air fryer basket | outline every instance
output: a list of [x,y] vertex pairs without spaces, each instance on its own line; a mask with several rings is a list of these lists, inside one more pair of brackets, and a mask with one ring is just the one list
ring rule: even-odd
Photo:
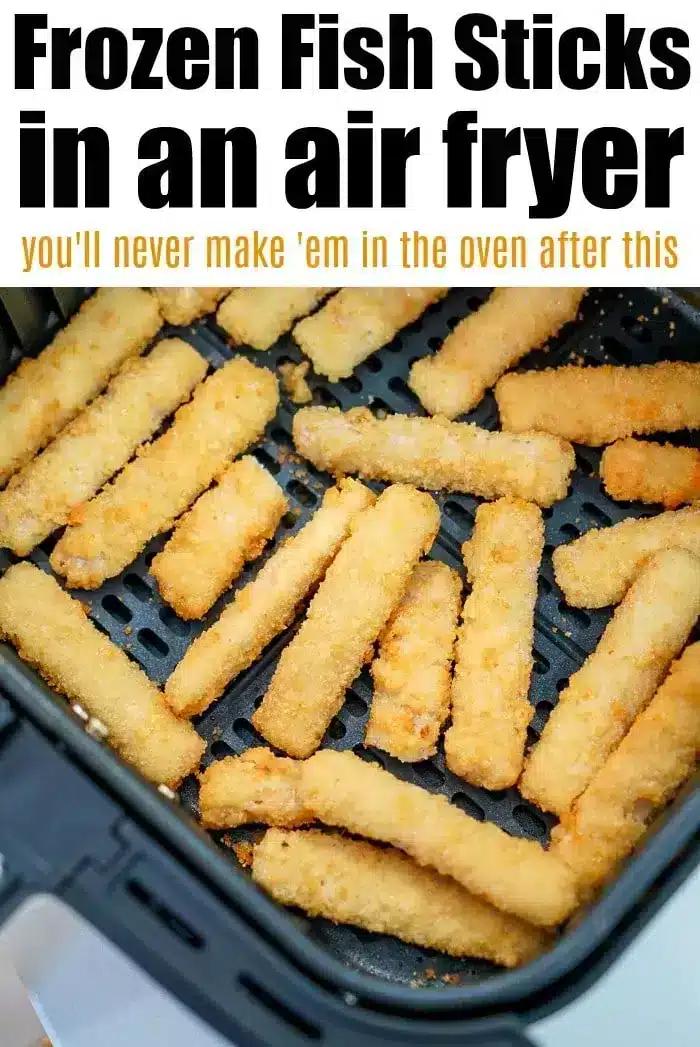
[[[339,1037],[342,1022],[319,1019],[319,995],[306,1013],[303,992],[323,981],[337,1004],[357,1019],[371,1005],[395,1016],[417,1011],[453,1020],[429,1029],[431,1039],[466,1034],[466,1015],[529,1013],[554,1005],[613,956],[629,934],[667,894],[648,890],[663,874],[667,889],[697,861],[700,830],[700,796],[691,790],[662,818],[661,827],[596,906],[548,955],[523,970],[504,974],[486,962],[457,960],[358,929],[282,912],[245,880],[237,865],[231,844],[252,834],[247,829],[217,835],[220,853],[193,826],[94,739],[8,650],[0,648],[0,686],[31,724],[6,708],[8,730],[4,733],[0,706],[0,789],[22,778],[33,802],[47,795],[27,788],[27,763],[15,760],[15,774],[8,776],[9,748],[37,746],[40,732],[68,749],[76,792],[95,789],[97,811],[89,822],[93,834],[113,816],[99,806],[108,803],[138,822],[139,847],[162,846],[178,859],[151,889],[138,877],[126,880],[121,867],[111,906],[100,899],[101,922],[119,940],[118,899],[126,889],[134,904],[184,939],[201,959],[198,978],[184,972],[185,964],[154,947],[140,958],[167,982],[181,976],[185,995],[212,965],[206,953],[212,938],[196,929],[204,910],[185,889],[172,905],[163,899],[186,863],[200,888],[215,885],[218,909],[236,908],[274,955],[285,955],[306,972],[287,1020],[300,1038],[315,1038],[312,1028]],[[596,474],[600,452],[580,446],[570,496],[545,512],[547,544],[539,581],[529,743],[537,739],[564,684],[596,645],[610,612],[568,608],[553,579],[551,549],[591,528],[656,512],[648,506],[615,503],[607,497]],[[571,361],[627,363],[698,358],[700,318],[684,300],[664,290],[593,289],[584,301],[582,322],[567,327],[546,349],[529,354],[521,368],[552,366]],[[232,594],[227,594],[201,624],[183,622],[162,602],[147,567],[166,539],[156,538],[122,575],[83,597],[95,622],[161,685],[195,636],[215,619]],[[370,675],[363,670],[326,735],[324,746],[353,750],[403,778],[445,795],[473,817],[493,821],[508,832],[546,842],[553,819],[523,800],[514,788],[492,793],[470,785],[447,771],[442,755],[411,766],[361,746],[371,693]],[[458,321],[481,303],[489,289],[457,289],[341,383],[310,376],[315,403],[345,407],[365,405],[376,413],[422,411],[405,380],[412,360],[437,347]],[[196,721],[208,744],[204,764],[263,742],[250,723],[290,629]],[[290,435],[294,406],[284,396],[277,417],[253,452],[286,491],[291,508],[277,534],[278,542],[305,524],[332,479],[295,456]],[[4,341],[0,341],[0,373],[16,359],[18,344],[27,352],[41,347],[87,292],[74,289],[30,291],[7,289],[2,292]],[[443,523],[432,555],[462,570],[460,546],[471,532],[477,500],[469,495],[438,495]],[[176,332],[196,347],[215,369],[232,356],[224,335],[211,318]],[[26,812],[22,825],[14,797],[0,801],[0,850],[13,853],[3,838],[3,826],[13,823],[16,837],[42,833],[42,819],[37,811]],[[290,337],[284,337],[267,353],[247,353],[254,362],[276,369],[284,361],[302,359]],[[490,393],[466,418],[490,429],[499,425],[495,402]],[[12,903],[42,880],[36,861],[30,874],[19,869]],[[76,818],[76,807],[57,789],[50,798],[60,820]],[[196,811],[196,783],[188,779],[179,795],[184,810]],[[49,538],[30,557],[45,570],[55,540]],[[423,1024],[414,1018],[400,1036],[418,1035]],[[224,915],[212,922],[213,936],[224,937]],[[269,991],[258,986],[257,1003],[270,1007]],[[0,572],[16,558],[0,549]],[[278,972],[274,991],[293,990]],[[243,586],[260,566],[256,561],[237,583]],[[54,750],[48,765],[57,759],[66,776],[66,758]],[[56,843],[44,865],[54,864],[62,845]],[[670,438],[689,442],[687,432]]]

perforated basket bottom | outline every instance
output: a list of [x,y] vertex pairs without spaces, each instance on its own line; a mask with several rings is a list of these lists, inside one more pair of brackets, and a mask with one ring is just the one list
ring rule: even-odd
[[[552,549],[596,526],[612,524],[627,516],[653,515],[654,508],[611,502],[596,475],[600,453],[580,447],[570,496],[545,512],[547,544],[539,581],[533,673],[530,697],[534,712],[528,735],[530,744],[537,739],[566,681],[595,646],[610,615],[607,610],[588,612],[567,607],[554,581],[551,560]],[[546,349],[531,353],[520,368],[540,368],[582,359],[591,364],[653,362],[662,359],[697,359],[698,334],[691,320],[650,290],[592,290],[582,305],[582,322],[567,327]],[[168,537],[161,536],[119,577],[95,592],[75,594],[89,604],[94,622],[137,661],[155,682],[163,684],[195,636],[214,621],[233,594],[228,593],[201,623],[184,623],[162,601],[147,568]],[[361,747],[371,696],[371,678],[365,669],[348,692],[345,704],[330,726],[323,744],[338,750],[351,749],[405,779],[442,794],[475,818],[494,822],[509,833],[546,841],[553,820],[523,800],[515,788],[491,793],[458,779],[446,769],[442,749],[434,759],[407,766],[378,751]],[[375,412],[423,413],[406,380],[413,360],[437,348],[450,330],[488,295],[488,288],[456,289],[386,347],[368,359],[351,377],[334,385],[311,374],[314,403],[347,407],[365,405]],[[441,985],[482,978],[496,970],[486,962],[456,960],[357,929],[292,914],[302,930],[350,966],[397,982]],[[258,663],[231,684],[222,698],[197,720],[197,728],[208,744],[204,764],[262,743],[251,724],[251,715],[263,696],[280,651],[290,637],[287,633],[272,644]],[[276,543],[306,524],[332,479],[294,456],[290,432],[295,407],[284,397],[276,418],[253,452],[286,492],[292,507],[279,528]],[[442,510],[442,527],[431,555],[461,570],[460,546],[470,535],[478,499],[452,494],[437,496]],[[216,369],[234,354],[211,319],[179,331]],[[275,369],[286,360],[299,361],[302,355],[288,336],[267,353],[246,352],[254,362]],[[499,425],[495,402],[490,393],[466,418],[491,430]],[[196,783],[189,779],[181,790],[182,804],[196,812]],[[56,538],[44,542],[31,558],[45,570]],[[225,846],[252,835],[247,829],[218,835]],[[260,560],[245,570],[236,587],[244,585],[260,567]],[[15,558],[0,550],[0,572]],[[669,437],[677,442],[689,443],[688,433]]]

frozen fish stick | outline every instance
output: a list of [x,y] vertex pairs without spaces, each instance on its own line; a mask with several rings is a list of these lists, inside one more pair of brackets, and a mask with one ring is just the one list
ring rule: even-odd
[[25,359],[0,389],[0,486],[42,448],[92,399],[104,388],[110,378],[128,358],[142,353],[162,325],[156,299],[146,291],[136,288],[102,288],[86,302],[47,348],[35,359]]
[[557,548],[553,555],[556,580],[570,606],[590,608],[603,607],[620,601],[636,576],[645,560],[656,553],[669,548],[680,547],[700,557],[700,505],[676,511],[671,511],[646,519],[626,519],[611,527],[594,529],[572,542]]
[[313,815],[303,807],[299,797],[300,764],[296,761],[275,756],[270,750],[261,747],[248,750],[240,756],[227,757],[210,765],[200,776],[199,806],[202,824],[207,828],[224,829],[254,823],[291,828],[313,821]]
[[299,410],[294,417],[293,433],[296,449],[317,467],[337,475],[356,473],[365,478],[407,483],[430,490],[443,490],[471,493],[487,499],[509,496],[535,502],[545,508],[566,496],[575,460],[573,448],[561,439],[542,433],[516,435],[489,431],[471,424],[452,422],[445,419],[395,415],[378,420],[367,408],[357,408],[344,412],[337,408],[310,407]]
[[466,600],[458,642],[452,693],[452,725],[445,737],[446,765],[456,774],[487,789],[504,789],[515,784],[522,769],[527,728],[533,712],[528,697],[533,662],[534,614],[537,591],[537,578],[544,542],[544,529],[541,511],[530,503],[502,500],[478,507],[473,537],[462,548],[472,590]]
[[315,371],[335,381],[350,375],[354,368],[374,352],[392,340],[400,330],[417,320],[428,307],[446,295],[448,288],[343,288],[315,315],[299,322],[294,328],[293,337],[303,351],[311,360]]
[[322,822],[400,848],[421,864],[454,879],[468,890],[498,908],[538,926],[553,927],[571,914],[577,902],[573,876],[565,864],[552,856],[535,841],[512,837],[490,822],[479,822],[448,802],[444,796],[433,794],[418,786],[397,779],[385,770],[367,763],[352,753],[321,750],[301,765],[301,801]]
[[584,288],[504,288],[495,288],[489,299],[475,312],[461,321],[445,341],[437,354],[417,361],[410,370],[409,384],[429,413],[442,415],[452,419],[472,409],[503,374],[517,363],[529,352],[553,337],[564,324],[575,319],[584,293]]
[[495,393],[503,429],[512,432],[538,430],[554,434],[571,441],[594,446],[607,444],[632,435],[700,428],[700,363],[662,362],[658,364],[626,367],[610,365],[591,367],[568,366],[557,369],[506,374],[496,385]]
[[600,474],[607,492],[612,498],[623,501],[640,501],[653,504],[658,503],[669,509],[674,509],[683,504],[700,500],[700,450],[688,447],[680,447],[626,438],[605,449],[600,463]]
[[248,346],[258,350],[267,350],[290,328],[296,319],[310,313],[334,288],[238,288],[229,295],[219,308],[216,321],[230,336],[235,344]]
[[264,700],[253,716],[253,724],[271,744],[295,757],[308,756],[318,747],[331,720],[344,702],[346,688],[352,683],[387,620],[404,595],[417,560],[432,546],[439,527],[439,510],[432,497],[407,486],[398,485],[385,490],[374,505],[356,520],[350,537],[337,554],[310,605],[304,622],[281,656]]
[[258,439],[275,413],[278,402],[277,381],[270,371],[255,366],[243,358],[235,358],[198,386],[191,402],[179,409],[169,430],[154,442],[144,447],[136,458],[94,499],[85,506],[79,519],[65,533],[51,555],[51,566],[71,587],[96,589],[108,578],[116,576],[134,559],[152,537],[170,528],[176,519],[212,481],[233,458]]
[[0,581],[0,633],[14,645],[23,659],[37,668],[49,685],[73,702],[77,702],[108,729],[108,741],[123,758],[153,782],[174,788],[197,767],[206,746],[190,724],[180,721],[168,708],[160,691],[134,662],[93,625],[80,602],[63,591],[53,578],[26,562],[10,567]]
[[191,716],[202,711],[222,694],[227,684],[254,661],[269,643],[291,623],[300,604],[323,575],[347,536],[356,517],[375,501],[375,494],[355,480],[344,480],[338,486],[327,491],[320,507],[308,523],[273,554],[250,583],[238,592],[215,624],[196,638],[165,685],[166,696],[172,708],[180,715]]
[[72,513],[93,497],[106,481],[125,465],[139,445],[151,437],[165,418],[187,399],[206,373],[207,364],[197,352],[183,341],[174,339],[160,342],[149,356],[127,362],[111,382],[107,390],[66,427],[41,455],[26,465],[0,494],[0,546],[8,546],[16,555],[25,556],[55,530],[69,522]]
[[570,866],[585,889],[594,890],[613,874],[617,866],[641,840],[653,816],[665,805],[694,770],[700,751],[700,642],[687,649],[675,664],[649,705],[641,714],[617,749],[609,758],[562,822],[552,833],[552,851]]
[[654,694],[672,661],[683,647],[700,614],[700,560],[682,549],[673,549],[658,554],[645,564],[605,631],[597,647],[562,692],[539,741],[530,754],[519,786],[523,795],[544,809],[563,816],[592,780]]
[[157,300],[162,315],[168,323],[179,326],[184,326],[192,323],[200,317],[212,312],[224,296],[234,289],[232,288],[180,287],[151,288]]
[[380,638],[379,653],[371,668],[374,690],[365,740],[366,745],[376,746],[401,760],[412,762],[423,760],[435,754],[440,731],[449,713],[450,673],[461,594],[461,580],[456,572],[440,561],[423,561],[416,566],[405,594]]
[[250,455],[228,467],[215,487],[203,494],[188,513],[178,522],[173,535],[161,553],[156,556],[150,568],[165,601],[184,619],[200,619],[239,575],[245,563],[259,556],[268,540],[272,537],[287,507],[287,500],[272,476]]
[[510,968],[531,960],[546,947],[548,936],[527,923],[501,912],[472,895],[454,881],[419,866],[402,853],[315,830],[291,832],[273,828],[253,850],[253,879],[280,903],[301,908],[309,914],[357,926],[455,956],[477,956]]

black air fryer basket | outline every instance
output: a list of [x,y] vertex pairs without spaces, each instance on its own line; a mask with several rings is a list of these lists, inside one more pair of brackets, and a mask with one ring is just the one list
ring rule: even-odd
[[[177,801],[145,782],[90,733],[90,724],[47,688],[10,648],[0,644],[0,850],[5,862],[0,884],[0,923],[34,891],[52,891],[84,916],[181,1000],[239,1045],[305,1044],[318,1039],[336,1047],[364,1044],[527,1044],[527,1023],[561,1007],[594,981],[700,861],[700,791],[690,784],[593,908],[564,933],[552,951],[520,970],[505,972],[482,961],[459,961],[382,936],[284,911],[257,889],[238,865],[232,845],[250,835],[244,829],[210,838],[189,815],[196,805],[195,781],[186,781]],[[565,682],[596,645],[610,613],[568,608],[554,581],[551,549],[591,528],[654,512],[648,507],[615,503],[606,496],[597,475],[599,452],[580,446],[570,495],[545,513],[547,542],[539,583],[529,742],[536,740]],[[582,322],[569,326],[544,350],[530,353],[522,368],[553,366],[575,359],[626,363],[698,358],[700,315],[685,297],[659,289],[593,289],[584,300]],[[86,596],[94,622],[133,657],[157,683],[163,684],[193,638],[220,613],[228,593],[201,623],[183,623],[161,600],[147,567],[166,539],[161,536],[119,577]],[[407,413],[421,410],[406,381],[412,360],[435,349],[459,320],[481,304],[489,289],[457,289],[339,384],[310,376],[315,403]],[[328,732],[323,745],[354,750],[408,780],[445,795],[472,816],[494,822],[510,833],[546,842],[553,821],[511,790],[489,793],[454,777],[442,758],[405,766],[380,752],[361,748],[371,691],[370,676],[363,670]],[[85,297],[88,289],[0,290],[0,379],[21,357],[39,351]],[[196,723],[207,744],[205,764],[261,743],[250,721],[290,634],[280,637]],[[276,541],[304,525],[332,480],[294,456],[290,434],[294,407],[285,396],[277,416],[253,452],[286,492],[291,506]],[[461,569],[460,546],[472,531],[476,498],[441,494],[442,527],[432,555]],[[179,331],[216,369],[233,354],[211,318]],[[253,362],[275,369],[284,361],[302,359],[291,339],[285,336],[269,353],[248,353]],[[495,401],[489,394],[467,419],[491,429],[499,424]],[[54,540],[50,538],[30,558],[46,571]],[[0,573],[16,558],[0,549]],[[260,566],[256,562],[236,584],[243,585]]]

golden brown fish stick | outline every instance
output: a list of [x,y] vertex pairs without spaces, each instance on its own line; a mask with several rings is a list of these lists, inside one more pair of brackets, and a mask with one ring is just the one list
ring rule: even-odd
[[180,721],[168,708],[160,691],[125,653],[100,632],[89,619],[82,604],[63,591],[53,578],[27,562],[10,567],[0,580],[0,631],[17,649],[21,657],[36,668],[52,687],[102,722],[109,732],[109,742],[124,759],[153,781],[174,788],[197,767],[206,746],[190,724]]
[[679,654],[700,614],[700,559],[683,550],[673,549],[660,553],[647,561],[605,631],[597,647],[562,692],[539,741],[528,758],[520,785],[523,795],[545,809],[563,816],[586,788],[659,686],[672,659]]
[[200,775],[199,805],[202,824],[208,828],[224,829],[254,823],[291,828],[313,821],[313,813],[304,809],[298,794],[301,766],[297,761],[276,756],[269,750],[261,747],[248,750],[240,756],[228,757],[212,764]]
[[658,503],[669,509],[674,509],[683,504],[700,500],[700,450],[632,439],[626,439],[606,448],[601,459],[600,474],[607,492],[612,498],[623,501],[637,500],[653,504]]
[[139,445],[152,436],[165,418],[187,399],[206,373],[207,364],[193,348],[177,338],[159,343],[149,356],[127,362],[111,382],[107,390],[66,427],[41,455],[26,465],[0,494],[0,546],[7,546],[20,556],[25,556],[53,531],[69,522],[71,515],[95,494],[109,478],[125,465]]
[[649,705],[641,714],[617,749],[609,758],[562,822],[552,833],[552,851],[570,866],[585,889],[594,890],[613,874],[619,864],[642,838],[654,814],[665,805],[694,770],[700,751],[700,642],[687,649],[675,664]]
[[217,322],[230,336],[235,344],[248,346],[258,350],[267,350],[290,328],[296,319],[311,312],[334,288],[260,288],[238,288],[222,303],[217,314]]
[[646,559],[663,550],[675,547],[683,548],[700,557],[700,505],[676,511],[670,511],[648,519],[626,519],[611,527],[595,529],[572,542],[558,547],[553,555],[556,580],[563,592],[568,604],[575,607],[597,608],[620,602]]
[[170,705],[180,715],[191,716],[202,711],[223,692],[227,684],[254,661],[268,644],[291,623],[301,602],[320,579],[350,531],[351,524],[358,515],[375,501],[374,493],[355,480],[343,480],[339,486],[327,491],[320,507],[308,523],[273,554],[250,583],[239,591],[216,623],[195,640],[167,682],[165,690]]
[[155,298],[146,291],[136,288],[102,288],[82,306],[80,310],[36,359],[25,359],[0,389],[0,486],[44,446],[92,399],[104,388],[110,378],[127,359],[141,353],[160,329],[162,322]]
[[509,496],[535,502],[545,508],[566,496],[575,460],[573,447],[558,438],[541,433],[517,435],[488,431],[471,424],[451,422],[441,418],[427,418],[399,415],[376,419],[367,408],[357,408],[344,412],[336,408],[308,407],[297,412],[292,423],[295,448],[317,467],[338,474],[356,473],[365,478],[408,483],[430,490],[447,490],[474,494],[487,499]]
[[552,927],[572,913],[577,901],[573,875],[567,867],[532,840],[512,837],[490,822],[479,822],[449,803],[444,796],[433,794],[418,786],[399,780],[379,767],[367,763],[352,753],[321,750],[302,764],[300,799],[322,822],[397,847],[421,864],[453,878],[468,890],[502,910],[538,926]]
[[333,716],[338,712],[344,700],[346,688],[354,681],[378,636],[407,589],[413,568],[435,540],[440,520],[438,507],[430,496],[407,486],[397,485],[386,489],[374,504],[353,523],[352,534],[339,551],[311,603],[305,619],[296,635],[283,651],[265,697],[253,717],[254,726],[272,745],[296,757],[308,756],[318,747]]
[[297,324],[293,332],[293,337],[303,351],[311,360],[315,371],[335,381],[350,375],[355,367],[375,351],[391,341],[401,329],[416,321],[428,307],[446,295],[448,288],[342,288],[319,312]]
[[161,312],[166,321],[171,324],[181,326],[188,325],[201,317],[213,311],[224,296],[234,289],[229,287],[222,288],[192,287],[160,287],[162,288],[151,288],[157,300]]
[[268,370],[256,367],[244,358],[235,358],[198,387],[191,402],[179,409],[169,430],[154,442],[144,447],[136,458],[94,499],[85,506],[79,521],[69,528],[56,546],[51,557],[52,569],[65,577],[70,587],[97,588],[107,579],[115,576],[131,563],[152,537],[170,528],[176,519],[212,481],[231,460],[258,439],[275,413],[278,402],[277,380]]
[[575,319],[585,288],[514,288],[504,287],[495,289],[489,299],[475,312],[461,321],[445,341],[437,354],[417,361],[411,368],[409,384],[429,413],[442,415],[452,419],[472,409],[503,374],[530,352],[552,338],[564,324]]
[[534,614],[537,591],[537,578],[544,542],[544,527],[541,511],[530,503],[502,500],[478,507],[473,536],[462,548],[471,589],[464,606],[463,623],[459,633],[452,691],[452,725],[445,737],[446,765],[456,774],[487,789],[504,789],[515,784],[522,769],[527,728],[533,712],[528,697],[533,662]]
[[272,537],[288,505],[286,497],[270,474],[251,456],[247,456],[229,467],[220,478],[216,486],[202,495],[192,508],[177,524],[173,535],[161,553],[154,558],[150,569],[157,582],[163,599],[184,619],[200,619],[239,575],[245,563],[259,556],[268,540]]
[[459,884],[428,869],[422,868],[402,853],[315,830],[291,832],[273,828],[254,849],[252,878],[281,904],[299,907],[311,915],[357,926],[455,956],[475,956],[512,968],[533,959],[547,946],[547,934],[518,919],[501,912],[467,892]]
[[551,433],[575,442],[596,446],[610,443],[629,435],[700,428],[700,363],[662,362],[658,364],[626,367],[610,365],[591,367],[568,366],[557,369],[506,374],[496,385],[495,393],[503,429],[512,432],[538,430]]
[[401,760],[412,762],[423,760],[435,754],[441,729],[449,713],[450,673],[462,585],[458,573],[440,561],[423,561],[416,566],[405,594],[380,638],[379,653],[371,668],[374,690],[365,740],[366,745],[376,746]]

